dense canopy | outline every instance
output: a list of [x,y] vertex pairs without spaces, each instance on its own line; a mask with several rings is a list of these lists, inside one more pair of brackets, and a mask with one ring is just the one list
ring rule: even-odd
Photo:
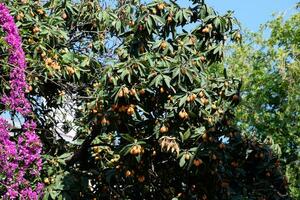
[[[282,172],[278,156],[268,145],[241,132],[234,122],[235,109],[241,101],[241,79],[233,73],[228,74],[222,66],[222,73],[216,73],[219,69],[218,64],[223,61],[225,49],[229,43],[235,42],[240,44],[242,38],[237,21],[231,12],[221,15],[202,0],[193,0],[188,7],[182,7],[174,1],[155,1],[143,4],[137,1],[100,2],[96,0],[73,1],[48,0],[43,2],[32,0],[4,0],[17,24],[21,35],[28,65],[26,72],[27,80],[26,96],[32,105],[33,112],[30,116],[37,124],[36,131],[43,144],[43,170],[31,184],[36,185],[41,179],[44,183],[43,199],[260,199],[288,199],[288,183]],[[1,60],[0,75],[1,98],[11,90],[9,73],[13,68],[7,60],[8,45],[2,45],[0,49]],[[21,134],[20,125],[25,118],[1,102],[0,111],[16,122],[9,132]],[[1,197],[7,192],[8,188],[4,183],[0,188]],[[4,33],[0,31],[0,42],[5,44]],[[5,174],[0,170],[1,180],[7,180]],[[10,134],[11,140],[15,140],[14,134]]]

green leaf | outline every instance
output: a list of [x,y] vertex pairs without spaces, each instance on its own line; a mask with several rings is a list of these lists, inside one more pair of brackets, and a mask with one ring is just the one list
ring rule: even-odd
[[75,74],[78,80],[79,79],[80,79],[81,76],[79,75],[81,75],[80,70],[75,70]]
[[147,29],[149,34],[150,33],[151,33],[152,28],[153,29],[152,17],[153,16],[149,17],[146,23]]
[[121,32],[121,27],[122,25],[120,20],[119,19],[116,23],[116,28],[117,32]]
[[63,61],[66,63],[72,63],[72,62],[74,59],[74,54],[70,52],[68,52],[62,56]]
[[204,126],[203,126],[199,128],[196,128],[194,131],[194,133],[191,137],[191,138],[195,138],[200,136],[205,133],[205,129],[206,130]]
[[192,147],[194,148],[190,148],[189,151],[190,152],[196,152],[198,148],[199,147]]
[[214,23],[215,27],[219,28],[220,26],[221,21],[219,17],[217,17],[214,19]]
[[136,156],[135,156],[137,163],[140,163],[141,159],[141,155],[140,154]]
[[171,79],[169,76],[164,75],[163,78],[164,76],[164,81],[169,89],[170,87],[171,89],[171,83],[170,85]]
[[164,25],[165,24],[165,20],[161,17],[157,15],[152,15],[153,19],[155,22],[159,22],[161,24],[159,25]]
[[49,198],[50,192],[49,194],[46,190],[43,197],[43,200],[49,200]]
[[179,133],[182,143],[184,141],[184,137],[182,133],[182,132]]
[[65,153],[59,156],[58,159],[63,159],[68,158],[74,153],[72,153],[68,152],[70,153]]
[[188,21],[190,17],[193,13],[190,11],[192,10],[186,9],[183,10],[183,15],[186,21]]
[[186,129],[188,130],[184,133],[183,137],[183,141],[187,140],[187,138],[188,140],[191,135],[190,129]]
[[128,154],[130,152],[131,148],[133,145],[134,144],[129,144],[125,146],[120,150],[119,154],[124,156]]
[[185,164],[186,162],[184,154],[180,159],[179,165],[181,166],[179,167],[183,167]]
[[187,99],[188,95],[183,96],[180,100],[179,105],[179,107],[180,107],[184,105]]
[[53,190],[52,189],[49,193],[52,199],[56,199],[56,198],[59,194],[59,192]]
[[85,57],[81,63],[81,65],[79,66],[85,67],[89,65],[90,63],[90,58],[89,57]]
[[133,143],[135,140],[133,137],[128,134],[121,134],[121,137],[127,141]]
[[175,68],[173,71],[172,75],[172,79],[173,79],[177,76],[178,76],[180,72],[180,68]]
[[145,141],[140,141],[136,142],[136,144],[144,145],[147,144]]

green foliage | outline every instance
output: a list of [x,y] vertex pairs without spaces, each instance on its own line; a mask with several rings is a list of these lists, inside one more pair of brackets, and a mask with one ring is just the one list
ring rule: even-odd
[[[300,109],[299,105],[300,93],[300,64],[299,60],[300,30],[299,24],[300,20],[300,14],[296,13],[287,19],[282,15],[277,16],[271,21],[264,25],[258,33],[247,33],[245,42],[241,45],[232,45],[228,50],[229,55],[224,62],[228,69],[228,73],[236,75],[241,77],[243,81],[242,92],[242,104],[237,108],[236,121],[237,125],[245,132],[250,133],[254,133],[255,136],[265,140],[281,158],[283,168],[287,167],[287,176],[290,182],[292,195],[297,199],[300,197],[299,188],[299,155],[300,151],[299,147],[300,143],[299,133],[300,127]],[[222,65],[219,70],[222,71]]]
[[[115,6],[104,6],[95,0],[77,2],[68,0],[63,1],[51,0],[42,5],[37,1],[5,1],[14,12],[23,36],[29,64],[28,80],[32,87],[28,94],[34,106],[39,133],[44,143],[44,165],[43,176],[46,187],[44,199],[198,199],[288,199],[286,179],[282,175],[277,158],[269,146],[241,134],[233,125],[233,110],[240,100],[240,81],[232,76],[215,74],[210,72],[217,69],[213,64],[222,61],[227,38],[240,42],[241,36],[231,12],[221,16],[202,1],[193,1],[192,7],[184,8],[172,1],[168,2],[156,1],[146,4],[141,4],[137,1],[118,1]],[[72,141],[64,141],[62,135],[70,130],[77,134]],[[72,111],[74,119],[70,120],[66,115]],[[185,27],[193,24],[193,29],[186,31]]]

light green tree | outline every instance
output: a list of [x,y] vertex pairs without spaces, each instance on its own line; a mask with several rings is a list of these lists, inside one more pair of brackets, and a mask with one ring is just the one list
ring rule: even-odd
[[224,60],[229,75],[234,74],[241,77],[243,83],[241,89],[242,103],[237,107],[236,122],[239,127],[246,133],[252,133],[254,137],[258,137],[262,139],[272,147],[277,154],[281,156],[282,166],[287,168],[287,174],[291,187],[291,191],[294,197],[299,198],[299,171],[300,117],[300,64],[299,60],[300,56],[300,13],[298,12],[288,17],[281,14],[274,17],[274,19],[263,25],[257,33],[245,33],[242,44],[232,44],[227,50],[227,55]]

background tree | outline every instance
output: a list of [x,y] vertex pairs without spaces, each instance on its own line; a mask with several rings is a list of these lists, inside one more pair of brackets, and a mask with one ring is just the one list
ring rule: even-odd
[[[190,7],[186,8],[181,7],[174,2],[152,2],[144,5],[137,1],[119,1],[112,7],[92,0],[79,2],[67,0],[63,1],[53,0],[42,2],[29,0],[5,1],[14,13],[24,39],[30,66],[28,73],[28,81],[31,85],[28,94],[33,104],[39,132],[44,144],[44,182],[47,186],[44,199],[85,199],[89,198],[104,199],[238,199],[246,198],[261,199],[287,199],[287,183],[281,173],[277,158],[268,146],[243,136],[233,125],[233,108],[239,101],[240,81],[234,77],[215,75],[209,71],[214,63],[221,61],[227,37],[239,42],[242,36],[235,28],[235,20],[230,12],[221,16],[202,1],[192,1]],[[63,133],[67,133],[71,128],[77,134],[72,142],[61,139]],[[72,109],[75,113],[73,121],[61,115]],[[193,23],[192,31],[186,31],[185,27]],[[1,80],[1,88],[5,88],[6,82]],[[61,130],[56,127],[62,122]],[[6,71],[0,75],[5,78]],[[67,109],[62,108],[69,105]]]
[[261,26],[260,31],[256,33],[246,32],[243,45],[233,44],[227,49],[227,55],[224,62],[220,66],[219,73],[222,73],[223,65],[228,66],[228,74],[239,76],[243,79],[242,92],[242,102],[237,110],[235,123],[245,132],[250,133],[263,140],[273,148],[281,157],[282,164],[287,170],[287,176],[290,181],[292,194],[297,200],[300,196],[299,189],[299,148],[300,140],[299,135],[300,125],[299,114],[300,82],[299,59],[300,29],[299,25],[300,19],[300,15],[298,12],[288,17],[281,14],[275,17],[269,22]]

